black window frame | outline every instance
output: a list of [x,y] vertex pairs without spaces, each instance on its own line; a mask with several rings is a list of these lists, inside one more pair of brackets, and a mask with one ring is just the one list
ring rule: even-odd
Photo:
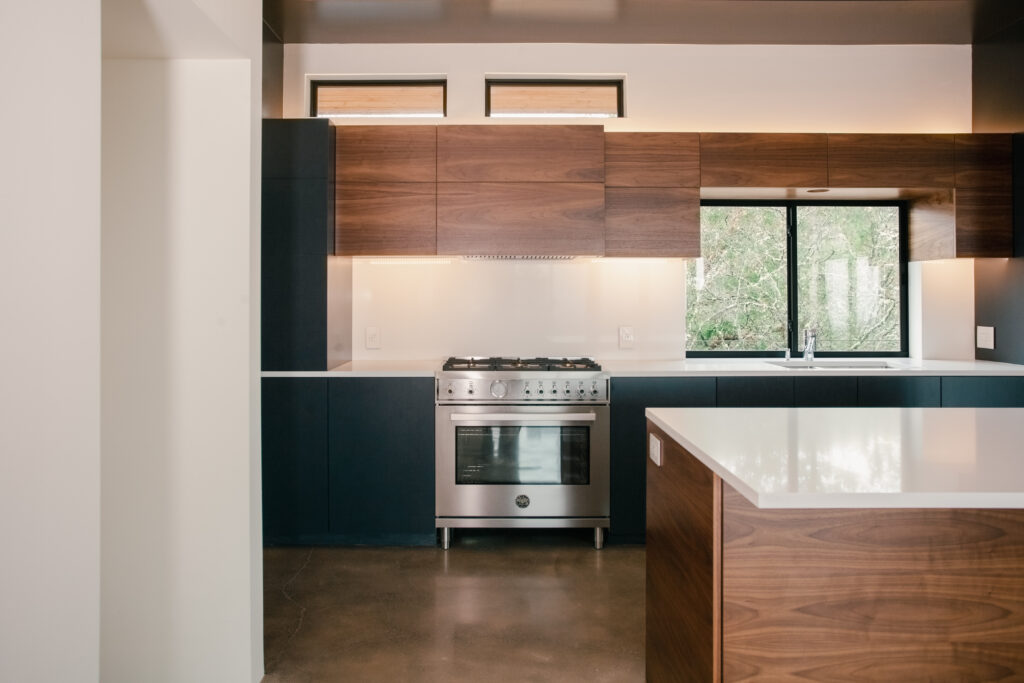
[[[902,200],[722,200],[707,199],[700,202],[700,206],[782,207],[786,209],[787,307],[787,342],[790,354],[795,358],[800,356],[800,331],[797,327],[798,298],[797,235],[796,222],[797,206],[889,206],[899,208],[899,238],[900,336],[900,351],[815,351],[815,357],[872,358],[909,357],[908,250],[908,226],[909,202]],[[784,357],[785,350],[771,351],[767,350],[757,351],[730,350],[716,351],[692,351],[687,349],[684,354],[689,358],[767,358]]]
[[[588,86],[616,86],[616,101],[617,115],[613,117],[594,117],[598,118],[625,118],[624,105],[624,79],[575,79],[571,78],[557,79],[550,78],[542,79],[523,79],[485,78],[485,101],[484,114],[486,118],[491,118],[491,85],[523,85],[540,87],[549,86],[583,85]],[[544,118],[539,116],[535,118]]]
[[[447,79],[397,79],[393,80],[381,79],[366,80],[350,79],[317,79],[310,81],[310,103],[309,116],[313,118],[330,118],[331,114],[322,116],[318,112],[318,92],[320,87],[343,86],[369,86],[373,87],[400,86],[420,86],[424,87],[431,86],[442,86],[442,118],[447,118]],[[373,115],[366,114],[365,118],[377,118]],[[394,116],[389,118],[400,118],[400,116]]]

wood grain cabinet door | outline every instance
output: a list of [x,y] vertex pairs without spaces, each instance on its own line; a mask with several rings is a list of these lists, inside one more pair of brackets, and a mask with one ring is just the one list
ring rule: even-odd
[[605,257],[698,257],[700,253],[700,205],[699,188],[681,187],[630,188],[610,187],[605,189]]
[[757,134],[735,133],[700,133],[700,186],[708,187],[825,187],[828,181],[827,138],[826,134]]
[[354,256],[377,255],[431,255],[436,253],[436,187],[434,183],[349,183],[337,186],[335,200],[336,254]]
[[605,133],[605,187],[657,188],[700,187],[699,143],[700,136],[696,133],[629,132],[629,133]]
[[604,126],[574,125],[456,125],[439,127],[437,135],[437,178],[439,182],[604,182]]
[[955,226],[955,256],[960,257],[1012,257],[1013,212],[1012,181],[1012,137],[1008,134],[971,134],[955,136]]
[[953,188],[955,172],[953,136],[942,134],[828,134],[828,184],[833,187],[876,188]]
[[457,255],[599,255],[604,253],[604,185],[599,183],[448,183],[437,185],[437,253]]
[[339,184],[375,182],[436,182],[436,126],[337,126],[336,131],[336,179]]

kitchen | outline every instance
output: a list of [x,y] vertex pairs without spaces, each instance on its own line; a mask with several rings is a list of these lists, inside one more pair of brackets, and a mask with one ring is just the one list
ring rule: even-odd
[[[340,373],[324,375],[329,383],[347,375],[390,373],[387,359],[400,359],[406,368],[392,373],[409,375],[416,360],[474,354],[494,349],[509,356],[580,355],[571,343],[585,343],[605,366],[613,369],[611,410],[626,410],[616,399],[627,378],[614,374],[631,368],[636,374],[636,402],[644,401],[643,359],[679,358],[684,335],[681,326],[686,305],[682,271],[676,263],[578,259],[569,263],[468,261],[440,256],[402,262],[401,258],[369,260],[355,258],[343,281],[352,287],[352,330],[341,336],[351,342],[352,363],[342,356]],[[912,264],[915,281],[909,295],[917,297],[918,325],[930,331],[927,339],[918,338],[914,356],[927,358],[974,358],[974,336],[963,345],[964,333],[973,331],[973,301],[961,293],[973,289],[973,272],[966,262]],[[442,62],[461,64],[470,61],[459,54],[460,46],[413,46],[419,70],[429,74],[447,73],[449,80],[449,116],[454,124],[488,122],[481,115],[481,94],[484,78],[495,73],[530,73],[529,67],[517,70],[497,48],[490,50],[494,68],[487,63],[488,49],[474,46],[474,74],[446,69]],[[365,64],[360,46],[289,45],[284,51],[285,73],[292,73],[291,86],[286,78],[284,90],[295,98],[290,106],[293,116],[309,110],[308,79],[326,80],[339,70],[331,64]],[[647,124],[643,114],[632,107],[630,95],[644,101],[632,78],[639,75],[643,82],[656,81],[653,71],[668,83],[694,77],[683,68],[662,74],[650,66],[626,69],[627,108],[631,116],[604,124],[606,131],[636,127],[648,130],[749,130],[752,122],[690,124],[676,121],[662,129]],[[587,75],[614,75],[615,48],[604,46],[599,50],[577,45],[570,50],[539,45],[530,56],[515,61],[528,63],[534,52],[550,77],[552,64],[569,61],[565,73],[579,74],[588,63]],[[613,508],[629,497],[642,500],[643,485],[613,462]],[[657,64],[708,64],[710,60],[686,53],[697,47],[649,46]],[[925,92],[913,104],[926,107],[931,121],[965,102],[954,95],[938,95],[925,106]],[[648,323],[634,323],[637,345],[631,350],[620,347],[618,327],[630,320],[616,320],[616,316],[646,316]],[[829,121],[796,129],[778,121],[772,131],[836,130],[841,115],[831,111]],[[818,110],[846,93],[848,84],[834,85],[839,93],[806,93]],[[399,57],[404,46],[396,46],[387,65],[389,72],[406,75],[409,69]],[[438,311],[429,300],[437,292],[442,300],[460,301],[459,312]],[[699,118],[701,102],[672,102],[673,108]],[[859,97],[882,98],[885,82],[877,78]],[[875,120],[872,132],[909,132],[896,124]],[[881,119],[898,115],[875,100],[870,114]],[[833,81],[844,59],[823,60]],[[724,405],[722,392],[738,378],[717,379],[719,405]],[[866,114],[846,99],[845,114],[850,117]],[[617,523],[613,512],[612,534],[625,528],[621,508]],[[642,512],[628,515],[642,537]],[[687,90],[670,88],[664,99],[680,97]],[[634,481],[630,495],[621,492],[624,480]],[[837,130],[865,130],[862,121]],[[864,388],[890,381],[862,379]],[[426,373],[436,372],[437,360],[426,362]],[[442,154],[442,129],[438,129],[438,159]],[[651,118],[673,116],[654,108]],[[788,70],[772,64],[764,68],[784,73]],[[799,97],[791,86],[784,91],[787,97]],[[729,92],[754,87],[743,82]],[[551,302],[543,306],[530,306],[537,299]],[[700,367],[692,362],[678,374]],[[634,46],[628,56],[635,57],[642,48]],[[458,119],[457,111],[476,112]],[[618,63],[630,63],[625,54],[619,56]],[[810,74],[815,83],[827,76]],[[949,122],[930,131],[948,130]],[[327,471],[338,463],[333,454]],[[431,63],[431,53],[438,53],[436,65]],[[749,77],[766,78],[758,71]],[[799,68],[791,62],[788,71]]]
[[[961,45],[962,54],[949,65],[941,60],[937,62],[930,59],[920,58],[919,78],[909,79],[908,90],[902,91],[914,93],[913,101],[927,102],[926,106],[909,113],[902,107],[914,107],[913,103],[909,103],[902,97],[897,100],[900,105],[896,111],[890,111],[885,103],[878,100],[873,96],[871,86],[879,75],[887,76],[895,64],[913,66],[915,52],[926,53],[934,49],[926,47],[916,48],[907,47],[877,48],[881,52],[888,53],[885,57],[879,56],[876,67],[860,73],[861,79],[852,79],[862,83],[861,88],[851,92],[850,98],[843,98],[843,92],[826,92],[824,104],[817,102],[817,98],[806,107],[797,107],[793,85],[785,85],[793,79],[777,76],[777,81],[765,81],[765,75],[753,82],[744,83],[749,87],[757,86],[759,94],[765,82],[780,82],[781,90],[787,96],[779,98],[791,100],[789,104],[777,102],[771,107],[772,100],[759,100],[757,107],[750,107],[745,100],[729,99],[725,88],[721,88],[725,74],[721,74],[700,91],[717,92],[717,110],[708,112],[703,118],[684,121],[677,124],[679,130],[748,130],[752,128],[769,131],[787,131],[802,132],[818,130],[859,130],[920,132],[924,130],[965,132],[971,130],[982,131],[991,130],[1012,131],[1019,130],[1021,121],[1012,119],[1015,110],[1012,104],[993,110],[988,107],[1004,98],[1012,99],[1016,90],[1008,86],[995,92],[990,88],[997,88],[1001,72],[1000,67],[1010,65],[1014,62],[993,55],[1001,54],[1005,47],[994,43],[988,53],[980,46],[975,47],[973,58],[974,75],[972,80],[971,71],[972,56],[969,49]],[[998,331],[997,349],[992,352],[978,352],[978,357],[1019,363],[1022,346],[1013,337],[1015,321],[1021,317],[1015,313],[1020,310],[1017,299],[1020,290],[1018,264],[1015,260],[988,262],[980,261],[974,262],[975,296],[976,301],[975,310],[979,324],[994,325]],[[239,623],[259,622],[259,618],[246,616],[250,608],[247,593],[244,600],[239,600],[235,592],[243,586],[234,587],[233,583],[238,581],[241,574],[248,574],[251,566],[248,559],[242,563],[234,553],[238,553],[238,548],[221,548],[222,553],[232,553],[226,563],[231,570],[222,580],[214,581],[207,579],[197,584],[201,586],[209,584],[209,588],[215,588],[233,596],[229,606],[221,600],[205,600],[192,595],[177,606],[186,608],[186,619],[192,619],[196,624],[209,622],[198,617],[199,612],[194,606],[203,601],[218,606],[219,610],[231,615],[232,633],[237,632]],[[153,643],[160,640],[150,636],[153,632],[151,627],[139,628],[139,624],[160,623],[164,621],[162,615],[172,613],[171,607],[142,600],[134,612],[131,598],[141,587],[132,587],[128,584],[115,582],[106,584],[104,602],[116,598],[120,591],[124,592],[123,605],[118,605],[118,609],[124,610],[126,627],[110,632],[111,622],[105,622],[104,630],[109,635],[104,641],[110,643],[110,633],[122,633],[126,639],[131,640],[130,626],[134,624],[137,637],[143,642]],[[483,66],[476,71],[497,71],[514,73],[562,71],[592,73],[596,71],[603,73],[628,73],[629,65],[622,66],[622,60],[607,60],[620,62],[618,66],[602,61],[581,65],[566,60],[537,65]],[[404,64],[390,64],[387,54],[369,55],[373,51],[368,48],[360,59],[357,51],[352,54],[351,67],[346,65],[345,72],[356,71],[363,73],[406,73],[411,71],[437,73],[453,68],[452,60],[443,65],[432,65],[426,68],[419,66],[410,67],[411,57]],[[239,645],[238,650],[232,649],[230,654],[205,659],[196,654],[203,651],[201,643],[186,639],[166,641],[168,645],[156,646],[156,652],[173,652],[179,661],[193,663],[196,672],[217,670],[217,663],[227,660],[234,662],[239,659],[238,652],[245,651],[245,647]],[[230,376],[245,375],[245,371],[229,363],[209,373],[206,383],[189,389],[186,395],[192,398],[197,406],[209,408],[208,412],[215,413],[218,403],[208,391],[222,380],[229,371],[223,368],[231,367]],[[144,559],[147,553],[155,558],[167,557],[160,552],[153,552],[153,548],[140,533],[137,546],[129,546],[125,540],[123,558],[126,566],[134,565],[140,567],[140,571],[148,568],[159,569],[159,565],[151,565]],[[230,504],[225,502],[223,489],[216,495],[203,491],[201,487],[199,491],[192,490],[192,503],[201,502],[204,508],[215,512],[228,504],[234,511],[236,506],[246,507],[232,495]],[[153,510],[184,509],[184,505],[170,506],[163,497],[152,494],[163,491],[159,478],[141,480],[144,485],[138,492],[151,498]],[[815,52],[815,58],[808,60],[799,60],[795,63],[783,64],[775,63],[779,68],[777,74],[789,73],[812,74],[806,70],[816,66],[825,67],[821,64],[828,60],[820,58],[829,51]],[[652,122],[652,130],[672,130],[676,112],[693,110],[693,103],[682,102],[680,106],[673,106],[663,120]],[[126,525],[132,509],[128,502],[120,503],[118,498],[107,499],[104,505],[105,509],[116,512],[124,505],[122,516]],[[936,74],[942,74],[943,80],[952,78],[957,74],[952,92],[935,94],[931,89],[940,86],[933,82]],[[230,465],[229,471],[243,479],[248,478],[243,473],[250,473],[250,464],[243,459]],[[163,661],[159,655],[140,654],[136,666],[141,667],[135,671],[146,671],[147,663]],[[241,260],[248,264],[248,255],[224,253],[221,267],[228,263],[235,265]],[[170,380],[159,375],[149,386],[150,393],[159,387],[169,386]],[[139,375],[145,375],[146,365],[134,366],[126,365],[131,354],[123,354],[119,361],[125,369],[129,367],[139,367]],[[77,278],[68,279],[64,274],[57,281],[68,282],[67,292],[75,290],[80,284]],[[127,270],[119,276],[127,286],[126,291],[131,289],[133,274]],[[201,538],[203,533],[198,523],[189,520],[187,527]],[[381,341],[385,344],[396,338],[385,327],[382,331]],[[52,271],[55,265],[41,258],[38,264],[46,272]],[[67,338],[67,328],[57,326],[54,338]],[[206,330],[214,326],[211,318],[203,317],[200,329]],[[703,57],[699,48],[681,50],[696,58]],[[317,72],[332,72],[340,70],[335,66],[310,69]],[[177,462],[177,457],[170,453],[162,457],[165,464]],[[166,571],[146,572],[156,580],[167,575]],[[209,154],[220,153],[212,148],[204,151],[198,157],[209,160]],[[818,106],[828,107],[828,111],[822,113],[820,119],[811,118],[811,113],[823,111]],[[222,680],[242,680],[238,674],[218,676]],[[192,572],[174,573],[166,580],[171,581],[174,577],[193,576]],[[240,343],[234,343],[235,351],[246,346],[247,336],[243,336]],[[119,658],[119,650],[115,647],[107,652],[107,657]],[[132,82],[132,74],[121,71],[114,74]],[[108,471],[117,471],[118,463],[107,461]],[[206,636],[219,642],[218,631],[213,630]],[[811,80],[808,76],[807,82],[813,82],[816,88],[828,79]],[[79,365],[76,360],[66,372],[77,372]],[[75,264],[75,268],[84,268],[89,259],[85,259]],[[99,626],[85,628],[86,633],[98,633]],[[35,358],[32,353],[22,353],[19,349],[18,357]],[[643,343],[649,338],[642,334],[637,337],[637,344]],[[195,480],[188,477],[202,476],[185,472],[186,482]],[[646,91],[656,92],[659,86],[653,83]],[[128,547],[138,547],[137,555],[130,552]],[[88,516],[83,516],[80,523],[88,525]],[[158,125],[159,119],[155,116],[151,121],[154,126]],[[69,481],[81,481],[73,476],[68,472]],[[176,563],[164,561],[163,566],[169,567]],[[258,512],[247,513],[246,518],[251,514],[258,520]],[[240,153],[244,159],[247,147],[243,147]],[[17,281],[13,281],[11,289],[18,289]],[[601,350],[595,348],[594,355],[600,357]],[[250,169],[254,166],[246,161],[245,168]],[[36,595],[38,591],[30,590],[27,595]],[[184,557],[171,553],[171,559]],[[197,673],[192,679],[204,677],[201,673]],[[475,103],[471,106],[474,111],[480,111]],[[109,566],[105,563],[105,571],[110,576]],[[863,48],[863,52],[872,53],[871,48]],[[14,517],[24,517],[26,513],[20,512]],[[986,55],[991,56],[992,62],[985,61]],[[208,294],[217,294],[219,290],[213,289]],[[185,521],[172,515],[171,520]],[[188,53],[183,48],[178,57]],[[118,83],[105,78],[104,83]],[[942,120],[932,125],[938,115]],[[212,452],[200,447],[198,452]],[[109,337],[105,336],[104,344],[109,344]],[[480,96],[474,88],[474,99]],[[467,350],[467,353],[476,353],[480,350]],[[207,458],[212,464],[218,458]],[[224,234],[215,229],[211,234]],[[39,254],[48,254],[47,250],[40,250]],[[473,60],[458,60],[457,64]],[[140,653],[146,652],[146,648],[139,648]],[[104,271],[104,278],[108,277],[109,271]],[[975,121],[972,127],[972,108]],[[143,521],[151,519],[147,516],[142,516]],[[114,577],[118,576],[115,563]],[[766,67],[771,65],[771,60],[767,60]],[[164,348],[158,343],[154,348]],[[112,204],[105,199],[105,206]],[[973,79],[973,91],[969,85]],[[19,601],[17,613],[21,613]],[[194,168],[198,173],[204,169]],[[615,326],[624,321],[615,321]],[[237,523],[245,526],[244,520]],[[83,584],[92,584],[88,579]],[[200,57],[204,57],[203,53],[196,53]],[[87,532],[82,538],[91,536]],[[929,91],[935,96],[929,98]],[[950,114],[950,107],[956,111]],[[901,119],[901,112],[907,116]],[[201,172],[199,177],[207,178]],[[120,622],[114,621],[114,628]],[[224,477],[225,482],[232,477]],[[219,513],[214,518],[221,519]],[[759,57],[764,53],[756,52]],[[227,177],[236,177],[228,173]],[[116,194],[113,198],[116,206]],[[61,230],[55,234],[64,234]],[[168,319],[174,318],[168,313]],[[140,134],[139,139],[146,139]],[[203,669],[204,665],[212,668]],[[109,117],[105,111],[104,118]],[[444,354],[451,353],[445,349]],[[729,48],[721,48],[727,52]],[[232,173],[239,172],[235,168]],[[145,593],[137,593],[143,597]],[[30,396],[36,395],[29,391]],[[229,450],[234,451],[235,445]],[[35,586],[30,580],[29,585]],[[258,50],[252,54],[258,55]],[[633,323],[639,328],[639,323]],[[821,94],[820,88],[816,93]],[[209,52],[204,56],[209,57]],[[180,280],[186,281],[187,277]]]

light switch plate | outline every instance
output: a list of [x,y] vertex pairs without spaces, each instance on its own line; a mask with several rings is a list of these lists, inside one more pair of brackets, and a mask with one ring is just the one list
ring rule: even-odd
[[976,347],[982,349],[995,349],[994,336],[994,327],[990,326],[977,326],[976,331]]
[[649,434],[649,457],[659,468],[662,464],[662,444],[660,438],[653,434]]
[[365,345],[366,349],[379,349],[381,345],[380,332],[379,327],[367,327],[365,335]]
[[619,349],[633,349],[635,337],[634,334],[634,330],[632,326],[619,326]]

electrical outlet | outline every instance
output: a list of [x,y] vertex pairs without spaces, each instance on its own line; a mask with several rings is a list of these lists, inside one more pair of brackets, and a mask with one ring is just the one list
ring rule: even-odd
[[380,349],[381,345],[380,331],[378,327],[367,327],[365,333],[365,345],[366,349]]
[[654,434],[649,434],[649,456],[656,466],[662,466],[662,447],[661,440]]
[[633,348],[635,339],[633,326],[619,326],[619,349],[629,349]]
[[994,327],[990,326],[977,326],[976,331],[976,347],[982,349],[995,349],[994,336]]

